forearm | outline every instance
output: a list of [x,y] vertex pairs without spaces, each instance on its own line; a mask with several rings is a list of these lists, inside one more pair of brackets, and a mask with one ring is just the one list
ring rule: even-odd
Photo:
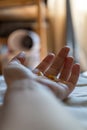
[[[56,98],[51,92],[51,91],[39,84],[35,82],[30,80],[31,81],[24,80],[19,83],[12,85],[10,89],[7,93],[5,99],[5,103],[3,107],[2,116],[2,121],[0,125],[1,126],[0,130],[67,130],[72,130],[77,129],[82,130],[79,126],[69,114],[70,113],[67,113],[64,107],[60,102],[60,101],[56,99]],[[24,85],[25,83],[25,87]]]

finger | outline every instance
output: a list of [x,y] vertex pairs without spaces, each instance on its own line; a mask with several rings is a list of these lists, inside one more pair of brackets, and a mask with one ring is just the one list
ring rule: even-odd
[[25,53],[23,52],[21,52],[13,58],[11,58],[13,59],[9,62],[16,61],[24,65],[25,59]]
[[57,76],[63,66],[64,62],[65,59],[68,54],[68,53],[70,49],[67,47],[63,47],[65,48],[62,48],[58,54],[50,67],[46,72],[45,75],[47,76],[48,75],[52,75]]
[[74,64],[72,70],[71,75],[68,81],[70,84],[73,84],[69,86],[69,89],[72,90],[73,90],[73,89],[75,86],[78,80],[80,71],[80,65],[79,64],[75,64],[75,66]]
[[73,64],[73,58],[71,57],[67,57],[65,61],[64,66],[60,74],[59,79],[64,80],[64,81],[68,80],[68,79],[70,75]]
[[52,53],[49,53],[44,59],[33,71],[35,73],[37,73],[37,71],[42,71],[40,72],[44,73],[52,63],[55,57],[56,56]]

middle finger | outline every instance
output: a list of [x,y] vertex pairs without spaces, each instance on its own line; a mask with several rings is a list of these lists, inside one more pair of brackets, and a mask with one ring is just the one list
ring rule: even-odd
[[63,66],[64,62],[65,59],[68,54],[68,53],[70,49],[68,47],[64,47],[64,49],[63,47],[55,58],[52,64],[49,68],[45,73],[45,77],[46,76],[50,75],[57,76]]

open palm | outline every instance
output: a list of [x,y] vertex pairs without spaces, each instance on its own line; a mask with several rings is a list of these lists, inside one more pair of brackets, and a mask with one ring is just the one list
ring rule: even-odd
[[63,100],[64,99],[72,92],[75,87],[76,84],[79,76],[80,68],[79,64],[74,64],[73,62],[73,58],[68,56],[68,53],[70,49],[67,47],[65,47],[60,50],[60,51],[56,56],[53,54],[48,54],[42,62],[32,71],[31,71],[23,65],[25,60],[25,55],[22,53],[13,58],[11,61],[4,70],[4,74],[7,85],[9,86],[9,84],[10,84],[16,80],[24,79],[26,78],[30,78],[41,84],[46,85],[44,86],[50,88],[55,95],[59,98]]

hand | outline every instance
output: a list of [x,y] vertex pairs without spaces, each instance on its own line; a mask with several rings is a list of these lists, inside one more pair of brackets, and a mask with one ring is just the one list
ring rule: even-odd
[[[4,74],[6,82],[8,86],[14,82],[18,80],[29,78],[34,80],[40,83],[40,84],[44,84],[45,86],[50,88],[54,93],[59,98],[63,100],[64,99],[71,93],[75,86],[77,82],[79,76],[80,68],[78,64],[73,64],[73,58],[67,56],[69,51],[69,48],[67,47],[65,47],[61,49],[57,56],[53,55],[55,54],[50,54],[46,57],[45,58],[33,71],[33,73],[29,69],[23,66],[25,59],[24,53],[21,53],[14,58],[12,60],[7,66],[4,70]],[[42,76],[39,76],[35,74],[34,73],[42,73]]]
[[[78,64],[74,64],[74,59],[71,57],[69,57],[67,56],[70,49],[67,47],[65,47],[60,50],[60,52],[56,55],[58,56],[53,56],[53,57],[54,58],[50,58],[50,56],[52,57],[51,55],[49,55],[37,66],[33,72],[42,72],[46,78],[42,78],[41,76],[36,80],[39,82],[50,88],[56,95],[58,97],[63,100],[64,99],[72,92],[75,87],[78,80],[79,75],[80,71],[80,65]],[[51,79],[53,80],[48,80]]]

